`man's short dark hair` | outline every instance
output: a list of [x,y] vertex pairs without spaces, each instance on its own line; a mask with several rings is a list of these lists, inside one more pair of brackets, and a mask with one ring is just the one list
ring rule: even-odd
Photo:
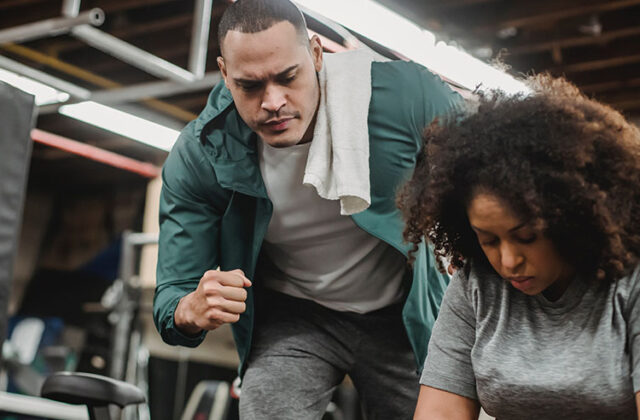
[[308,41],[308,34],[305,20],[300,10],[290,0],[238,0],[226,9],[218,26],[218,40],[220,47],[228,31],[234,30],[244,33],[254,33],[263,31],[280,22],[287,21],[293,25],[301,40]]

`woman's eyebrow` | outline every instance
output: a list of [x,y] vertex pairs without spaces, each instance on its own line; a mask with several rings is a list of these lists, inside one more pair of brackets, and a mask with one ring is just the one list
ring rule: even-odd
[[[512,232],[516,231],[520,229],[528,224],[527,222],[523,222],[513,227],[508,230],[508,232]],[[482,229],[473,225],[471,225],[472,229],[480,233],[489,234],[487,235],[492,235],[494,234],[490,232]]]
[[518,225],[510,229],[509,228],[509,232],[513,232],[520,229],[528,224],[526,223],[528,222],[523,222]]
[[471,225],[472,229],[477,232],[480,233],[486,234],[488,235],[492,235],[492,233],[477,227],[473,225]]

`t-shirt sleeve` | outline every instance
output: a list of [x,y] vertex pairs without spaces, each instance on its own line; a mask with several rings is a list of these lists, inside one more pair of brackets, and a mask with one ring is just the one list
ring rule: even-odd
[[420,383],[435,388],[457,394],[468,398],[477,399],[475,377],[471,361],[471,351],[475,341],[475,313],[467,291],[468,283],[464,269],[456,272],[446,290],[438,317],[435,323]]
[[632,274],[630,280],[630,291],[628,301],[627,329],[631,366],[631,372],[634,393],[640,392],[640,265],[638,265]]

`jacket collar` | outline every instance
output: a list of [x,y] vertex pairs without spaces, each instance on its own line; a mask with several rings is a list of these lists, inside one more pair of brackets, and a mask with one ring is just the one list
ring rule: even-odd
[[229,189],[253,196],[267,198],[266,189],[260,173],[256,146],[257,136],[240,117],[236,109],[230,92],[222,80],[212,90],[208,98],[207,105],[195,121],[195,134],[202,146],[209,161],[213,167],[219,184],[224,188]]
[[223,80],[214,86],[208,97],[207,104],[195,121],[195,134],[201,141],[203,140],[200,136],[202,131],[206,125],[217,117],[231,106],[233,105],[233,99],[230,92],[226,87]]

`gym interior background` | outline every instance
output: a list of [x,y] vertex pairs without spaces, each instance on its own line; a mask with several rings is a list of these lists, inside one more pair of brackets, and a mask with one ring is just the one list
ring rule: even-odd
[[[164,346],[151,323],[160,168],[179,130],[205,106],[209,89],[220,80],[216,62],[219,50],[216,34],[218,20],[230,1],[220,0],[0,0],[0,85],[5,87],[0,96],[0,154],[0,210],[0,290],[0,342],[5,339],[0,387],[3,394],[37,395],[45,377],[56,370],[73,370],[110,376],[140,385],[148,393],[146,409],[126,414],[127,418],[179,419],[196,384],[207,378],[232,383],[237,359],[229,329],[222,328],[209,335],[205,343],[195,350]],[[478,86],[519,88],[510,77],[542,72],[566,76],[586,93],[622,111],[632,121],[640,124],[640,0],[356,0],[348,1],[299,1],[311,32],[319,35],[327,53],[365,47],[391,59],[410,59],[424,63],[466,96]],[[357,418],[357,409],[346,409],[348,396],[342,396],[342,418]],[[23,93],[8,90],[11,85],[35,95],[35,105]],[[16,414],[1,414],[8,418],[27,418]],[[460,69],[474,69],[465,75]]]

